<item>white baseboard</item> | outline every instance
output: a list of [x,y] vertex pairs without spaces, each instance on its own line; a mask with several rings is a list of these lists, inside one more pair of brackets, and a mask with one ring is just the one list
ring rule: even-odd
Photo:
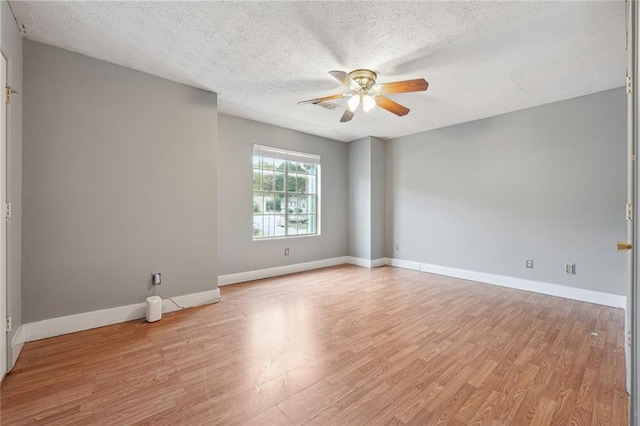
[[386,258],[386,264],[391,266],[420,271],[420,263],[418,262],[410,261],[394,258]]
[[341,265],[346,263],[364,267],[372,268],[386,265],[386,258],[382,258],[371,260],[348,256],[338,257],[289,265],[237,273],[222,275],[218,276],[218,286],[222,286],[268,278],[332,266]]
[[17,330],[12,339],[11,344],[11,349],[12,357],[10,365],[8,370],[11,370],[15,364],[21,352],[26,340],[26,330],[24,325],[21,325]]
[[218,286],[221,286],[256,280],[295,273],[310,270],[333,266],[348,263],[346,256],[326,259],[295,264],[250,271],[223,275],[218,276]]
[[[23,324],[25,332],[24,341],[28,342],[56,336],[90,329],[141,318],[145,317],[145,302],[61,317]],[[217,288],[213,290],[172,297],[175,302],[163,297],[163,312],[169,312],[192,307],[218,302],[220,298],[220,290]]]
[[371,267],[374,268],[384,266],[386,265],[386,258],[382,257],[384,258],[375,259],[371,260]]
[[626,297],[619,295],[560,285],[512,277],[442,266],[416,262],[408,261],[392,258],[387,258],[387,264],[394,266],[402,267],[415,270],[490,284],[517,289],[575,300],[613,307],[626,309]]
[[386,264],[386,258],[382,258],[370,260],[369,259],[359,258],[350,256],[346,256],[347,263],[362,267],[373,268],[383,266]]

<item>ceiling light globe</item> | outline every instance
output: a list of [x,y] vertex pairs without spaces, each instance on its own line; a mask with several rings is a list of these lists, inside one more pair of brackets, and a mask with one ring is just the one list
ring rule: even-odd
[[358,107],[360,104],[360,97],[359,95],[355,95],[351,97],[348,102],[348,108],[351,112],[355,112]]
[[364,95],[362,100],[363,106],[364,111],[368,113],[376,104],[376,102],[374,98],[369,95]]

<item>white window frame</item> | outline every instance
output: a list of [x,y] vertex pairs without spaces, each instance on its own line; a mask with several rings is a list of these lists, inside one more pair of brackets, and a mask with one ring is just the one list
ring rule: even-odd
[[[321,235],[321,158],[319,155],[295,151],[263,145],[254,144],[252,152],[252,174],[255,170],[253,162],[253,158],[257,156],[264,158],[272,158],[286,162],[290,161],[316,165],[315,179],[316,183],[315,193],[306,192],[302,194],[300,193],[290,193],[288,187],[288,180],[289,172],[288,167],[284,167],[284,178],[283,193],[284,213],[276,214],[278,213],[270,214],[261,213],[263,224],[265,217],[272,216],[275,222],[280,217],[284,216],[284,235],[262,236],[256,236],[255,232],[253,234],[253,241],[259,241],[288,238],[308,237]],[[289,234],[289,216],[315,216],[315,232],[311,233],[295,234]],[[303,214],[289,212],[289,197],[294,197],[296,196],[310,196],[315,197],[315,211],[312,213],[308,211]],[[252,201],[256,192],[252,184]],[[256,213],[253,210],[252,215],[255,231],[255,222],[254,217]]]

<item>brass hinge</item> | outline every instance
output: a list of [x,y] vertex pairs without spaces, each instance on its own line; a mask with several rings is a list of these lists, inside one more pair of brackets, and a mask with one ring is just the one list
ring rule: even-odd
[[633,210],[633,206],[632,203],[628,203],[627,202],[625,212],[626,210],[626,220],[631,221],[632,219]]
[[12,101],[12,95],[14,94],[18,94],[19,92],[11,87],[7,85],[6,88],[6,103],[11,103]]
[[628,75],[626,78],[626,92],[629,93],[627,94],[632,93],[632,77]]

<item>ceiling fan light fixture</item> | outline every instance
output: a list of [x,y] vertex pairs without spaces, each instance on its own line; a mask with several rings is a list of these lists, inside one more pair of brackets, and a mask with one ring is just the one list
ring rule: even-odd
[[363,110],[367,113],[373,109],[376,105],[376,103],[375,99],[371,96],[367,94],[362,96],[362,100]]
[[339,122],[349,122],[353,117],[360,106],[367,113],[376,106],[400,117],[407,115],[411,110],[383,95],[399,93],[418,92],[427,90],[429,84],[424,78],[376,84],[377,74],[371,70],[363,69],[358,69],[349,73],[337,70],[328,71],[332,76],[349,89],[351,93],[332,95],[298,102],[298,104],[315,104],[326,108],[335,105],[328,101],[348,97],[347,108]]
[[361,102],[361,96],[359,95],[354,95],[349,99],[348,104],[348,108],[351,112],[355,112],[359,106]]

